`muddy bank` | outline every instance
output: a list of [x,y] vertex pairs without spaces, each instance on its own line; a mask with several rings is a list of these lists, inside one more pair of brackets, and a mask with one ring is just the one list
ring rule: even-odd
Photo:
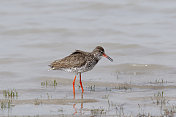
[[[74,104],[81,103],[93,103],[98,101],[94,99],[38,99],[24,100],[16,100],[13,99],[11,100],[10,101],[12,105],[15,104],[13,105],[28,104],[32,104],[36,105],[43,104],[49,104],[60,105],[64,105],[69,104],[67,105],[71,104],[76,103]],[[8,99],[2,99],[1,98],[0,103],[6,103],[10,100]]]

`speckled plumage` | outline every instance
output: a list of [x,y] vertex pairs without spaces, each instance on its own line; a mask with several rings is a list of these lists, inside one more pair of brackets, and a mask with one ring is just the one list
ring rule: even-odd
[[86,52],[78,50],[77,50],[70,55],[62,59],[54,61],[54,62],[50,64],[52,65],[48,65],[54,70],[63,70],[69,72],[80,73],[85,72],[90,70],[98,63],[99,59],[95,57],[93,53]]
[[104,50],[101,46],[97,46],[92,52],[86,52],[79,50],[77,50],[68,56],[62,59],[54,61],[54,62],[49,65],[50,66],[52,70],[63,70],[69,72],[78,73],[76,74],[88,71],[92,69],[93,69],[93,68],[98,62],[102,57],[103,56],[107,58],[111,61],[113,61],[110,57],[105,54]]
[[[84,92],[81,80],[81,73],[88,71],[90,71],[98,62],[102,57],[103,56],[107,58],[111,61],[113,61],[110,57],[105,54],[104,50],[101,46],[97,46],[92,52],[86,52],[79,50],[77,50],[68,56],[62,59],[58,60],[57,60],[53,62],[48,66],[50,66],[52,70],[63,70],[68,72],[72,72],[80,75],[80,85],[82,90],[82,94]],[[75,86],[76,74],[75,77],[73,81],[73,89],[74,99],[75,97]]]

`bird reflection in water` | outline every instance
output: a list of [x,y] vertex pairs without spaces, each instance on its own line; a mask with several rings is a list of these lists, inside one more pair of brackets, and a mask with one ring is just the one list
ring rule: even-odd
[[75,93],[73,99],[74,101],[73,108],[75,112],[72,114],[74,115],[78,113],[77,111],[77,108],[76,107],[77,103],[81,102],[80,112],[79,113],[82,114],[83,104],[83,91],[81,94],[81,100],[79,101],[78,102],[75,98]]

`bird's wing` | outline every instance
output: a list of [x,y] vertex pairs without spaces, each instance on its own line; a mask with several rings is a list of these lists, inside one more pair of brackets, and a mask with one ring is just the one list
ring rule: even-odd
[[79,51],[81,50],[77,50],[70,55],[62,59],[54,61],[54,62],[50,64],[52,65],[48,65],[54,70],[65,68],[71,68],[78,67],[78,68],[82,66],[86,63],[86,61],[85,57],[87,56],[87,52]]

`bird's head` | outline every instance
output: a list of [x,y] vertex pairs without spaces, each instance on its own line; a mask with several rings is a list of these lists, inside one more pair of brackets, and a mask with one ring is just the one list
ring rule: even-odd
[[103,47],[99,46],[97,46],[93,51],[94,56],[99,60],[103,57],[102,56],[108,59],[112,62],[113,62],[113,59],[111,58],[107,55],[106,55],[104,50]]

